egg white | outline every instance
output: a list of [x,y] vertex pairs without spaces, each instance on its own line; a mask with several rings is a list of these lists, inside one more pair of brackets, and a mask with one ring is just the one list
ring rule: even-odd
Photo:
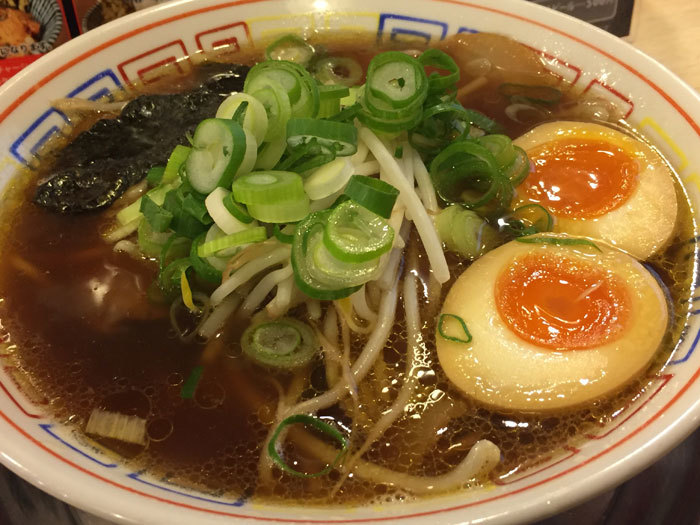
[[[465,321],[473,341],[467,344],[448,340],[436,333],[436,342],[439,361],[449,379],[466,394],[485,404],[498,408],[533,411],[565,408],[587,402],[614,391],[641,372],[649,363],[660,345],[667,327],[668,313],[665,295],[654,277],[632,257],[614,248],[598,243],[602,253],[591,247],[531,244],[512,241],[479,258],[460,276],[450,290],[442,308],[442,313],[458,315]],[[594,348],[562,351],[552,350],[528,342],[512,331],[502,319],[497,308],[494,290],[499,275],[517,259],[527,254],[560,255],[575,261],[582,261],[618,278],[627,288],[630,310],[626,331],[612,340]]]
[[[636,187],[625,201],[617,208],[597,217],[589,218],[560,217],[550,210],[555,219],[554,231],[601,239],[643,260],[648,258],[666,245],[673,233],[677,216],[677,198],[671,170],[661,156],[646,144],[617,130],[599,124],[563,121],[541,124],[513,142],[528,152],[552,140],[590,139],[604,141],[625,151],[638,162],[639,170]],[[524,191],[525,183],[517,189],[517,195],[513,203],[513,209],[531,202]]]

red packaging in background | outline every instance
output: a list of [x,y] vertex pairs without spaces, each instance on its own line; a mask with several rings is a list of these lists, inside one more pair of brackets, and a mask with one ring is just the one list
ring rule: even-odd
[[132,12],[161,3],[168,0],[0,0],[0,85],[39,57],[73,37]]
[[69,19],[66,15],[61,0],[0,0],[0,85],[34,60],[71,38]]
[[79,32],[83,33],[110,21],[135,11],[167,1],[168,0],[64,0],[64,2],[70,2],[75,13]]

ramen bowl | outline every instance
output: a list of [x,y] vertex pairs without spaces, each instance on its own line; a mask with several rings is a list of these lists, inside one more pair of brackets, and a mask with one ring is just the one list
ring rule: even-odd
[[[67,131],[68,117],[50,105],[52,100],[65,97],[97,100],[131,83],[152,81],[161,65],[170,64],[184,76],[192,67],[188,56],[229,46],[233,50],[291,32],[361,31],[376,34],[379,40],[417,39],[433,44],[458,32],[492,32],[504,34],[532,48],[567,88],[597,96],[609,103],[672,164],[689,199],[696,224],[700,194],[700,97],[661,65],[616,38],[589,25],[530,3],[513,0],[472,1],[446,0],[393,1],[389,0],[246,0],[227,2],[211,0],[177,0],[113,21],[58,48],[25,69],[0,89],[0,183],[4,188],[14,174],[35,167],[43,144]],[[492,480],[482,488],[397,503],[377,500],[371,505],[348,507],[281,506],[212,492],[196,491],[127,464],[71,427],[51,419],[48,404],[17,371],[10,340],[0,347],[0,459],[5,466],[45,491],[77,507],[118,522],[164,524],[255,522],[297,522],[338,523],[394,521],[401,523],[527,522],[560,511],[630,478],[684,439],[697,426],[700,415],[700,319],[691,307],[682,335],[666,364],[639,396],[622,408],[612,422],[588,434],[583,441],[542,456],[526,470]],[[686,241],[695,258],[696,225]]]

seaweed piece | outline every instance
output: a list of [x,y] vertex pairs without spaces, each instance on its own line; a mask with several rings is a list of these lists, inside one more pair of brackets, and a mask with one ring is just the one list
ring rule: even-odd
[[227,65],[224,72],[221,65],[204,66],[204,72],[212,75],[200,87],[188,93],[164,95],[143,95],[129,102],[118,118],[100,120],[88,130],[82,133],[58,154],[55,164],[49,177],[38,185],[33,202],[60,213],[77,213],[97,210],[109,206],[132,185],[143,179],[151,167],[165,164],[172,150],[177,144],[187,144],[186,133],[192,133],[200,121],[214,115],[223,98],[233,92],[242,91],[248,66]]

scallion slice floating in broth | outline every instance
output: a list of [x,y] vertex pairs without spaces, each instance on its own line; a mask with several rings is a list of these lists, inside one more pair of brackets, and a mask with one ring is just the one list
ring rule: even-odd
[[268,60],[280,60],[292,62],[305,66],[312,60],[315,54],[315,49],[302,38],[293,34],[287,34],[277,39],[266,48],[265,55]]
[[193,398],[203,372],[203,367],[200,365],[194,367],[187,379],[183,384],[180,394],[181,398],[186,399],[191,399]]
[[517,208],[511,213],[499,219],[500,229],[507,234],[517,237],[522,237],[552,230],[554,222],[553,218],[549,212],[542,206],[538,204],[527,204]]
[[513,102],[527,102],[546,105],[553,105],[558,103],[562,97],[562,92],[558,89],[549,86],[537,85],[530,85],[511,83],[503,83],[498,88],[499,93],[507,97]]
[[[303,414],[297,414],[284,419],[279,425],[273,434],[268,444],[268,452],[276,465],[286,472],[295,476],[305,478],[313,478],[322,476],[332,471],[345,455],[349,447],[349,443],[345,436],[332,426],[315,417]],[[300,424],[307,425],[333,439],[340,445],[340,451],[333,461],[320,471],[316,473],[306,473],[300,472],[291,467],[282,459],[277,450],[276,443],[280,435],[285,428],[294,424]]]
[[447,72],[443,75],[436,71],[431,72],[428,78],[429,86],[429,93],[433,94],[437,93],[441,93],[448,89],[453,88],[459,80],[460,76],[459,68],[453,59],[445,53],[437,49],[428,49],[419,56],[418,60],[423,66],[435,68]]
[[307,324],[292,318],[282,318],[277,320],[250,325],[241,336],[241,346],[244,354],[261,365],[277,368],[288,369],[295,369],[307,364],[320,352],[320,346],[317,338],[313,331]]
[[328,85],[342,85],[350,87],[358,85],[362,79],[363,73],[362,67],[356,60],[346,57],[327,57],[317,60],[313,68],[316,77],[321,84]]

